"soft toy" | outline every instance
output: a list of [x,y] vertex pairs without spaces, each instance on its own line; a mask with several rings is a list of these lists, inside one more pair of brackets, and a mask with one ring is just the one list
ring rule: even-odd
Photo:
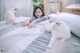
[[14,24],[16,21],[14,13],[15,13],[17,9],[13,7],[9,9],[5,12],[5,20],[7,24]]

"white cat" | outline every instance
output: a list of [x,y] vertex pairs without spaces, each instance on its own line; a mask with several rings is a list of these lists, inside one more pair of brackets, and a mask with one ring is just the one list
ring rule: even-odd
[[16,21],[14,13],[15,13],[17,9],[13,7],[9,9],[5,12],[5,20],[7,24],[14,24]]
[[61,42],[65,42],[64,41],[71,38],[71,36],[70,29],[67,24],[62,21],[58,20],[60,21],[57,21],[54,23],[52,28],[51,31],[52,36],[49,44],[48,47],[51,48],[53,47],[55,41],[58,40]]

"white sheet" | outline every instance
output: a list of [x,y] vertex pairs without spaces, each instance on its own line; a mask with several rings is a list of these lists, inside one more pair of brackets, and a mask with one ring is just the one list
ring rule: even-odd
[[18,28],[5,34],[1,35],[3,37],[0,37],[1,38],[5,38],[9,36],[16,35],[14,34],[21,35],[39,35],[43,32],[41,31],[43,27],[45,24],[49,24],[49,23],[48,19],[47,21],[44,21],[40,23],[36,24],[37,25],[33,28],[21,27]]
[[25,17],[19,16],[21,17],[16,17],[16,23],[23,22],[31,18],[29,17]]
[[21,53],[21,51],[23,51],[28,45],[32,43],[32,41],[33,41],[42,34],[41,29],[42,26],[40,25],[48,23],[50,23],[46,21],[38,24],[37,24],[35,28],[29,29],[25,27],[20,27],[14,30],[7,33],[1,36],[3,37],[0,37],[0,46],[6,50],[6,53]]

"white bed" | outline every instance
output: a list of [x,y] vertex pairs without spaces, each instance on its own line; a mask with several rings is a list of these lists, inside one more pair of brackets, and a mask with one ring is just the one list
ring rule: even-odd
[[[33,29],[32,30],[31,29],[29,30],[30,29],[24,28],[19,26],[19,25],[18,28],[15,29],[15,30],[9,31],[8,33],[5,33],[6,34],[0,35],[1,37],[0,37],[0,48],[2,48],[5,49],[5,51],[6,53],[20,53],[25,49],[35,40],[36,41],[36,40],[39,36],[41,36],[41,31],[40,30],[42,29],[38,27]],[[57,18],[64,21],[64,22],[68,24],[72,32],[78,36],[80,37],[80,25],[79,22],[80,22],[80,15],[74,15],[74,14],[52,14],[51,16],[53,16],[54,18]],[[71,40],[72,42],[71,43],[75,42],[75,40],[74,39]],[[35,53],[34,51],[33,53]],[[26,32],[28,32],[26,33]],[[31,33],[33,33],[31,34]],[[26,34],[28,34],[26,35]],[[32,35],[32,34],[34,34]],[[36,35],[36,34],[38,34]],[[31,31],[30,30],[31,30]],[[30,33],[29,32],[30,32]],[[29,34],[28,33],[29,33]],[[50,38],[50,37],[49,37]],[[69,44],[69,43],[68,43]],[[43,44],[42,44],[43,45]],[[44,44],[45,45],[45,44]],[[67,45],[68,46],[68,45]],[[66,51],[67,51],[67,50]]]

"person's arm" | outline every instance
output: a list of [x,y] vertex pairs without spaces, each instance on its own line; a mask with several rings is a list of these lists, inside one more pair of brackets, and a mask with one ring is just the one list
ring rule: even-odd
[[34,21],[36,18],[35,17],[31,17],[29,21],[30,22]]
[[42,22],[40,21],[44,21],[48,19],[47,16],[46,16],[39,18],[32,21],[32,22],[37,23]]
[[23,27],[24,25],[24,27],[29,25],[32,21],[36,19],[35,17],[31,17],[31,18],[25,21],[22,25]]
[[[47,20],[47,17],[37,18],[37,20],[34,16],[30,21],[30,25],[29,23],[28,28],[32,28],[36,26],[34,25],[39,22]],[[34,18],[34,19],[33,20],[33,18]]]

